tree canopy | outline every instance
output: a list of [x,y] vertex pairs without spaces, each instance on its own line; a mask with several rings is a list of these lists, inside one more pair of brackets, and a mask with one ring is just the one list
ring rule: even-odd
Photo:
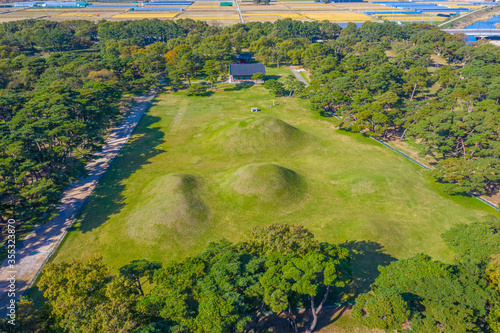
[[379,267],[380,274],[373,285],[373,293],[362,294],[357,299],[353,312],[354,316],[360,324],[372,328],[387,329],[402,331],[405,324],[410,326],[413,332],[497,332],[499,319],[498,311],[500,296],[497,282],[498,270],[498,255],[500,239],[490,232],[499,226],[498,220],[486,222],[476,223],[468,225],[457,225],[443,234],[444,241],[456,252],[456,263],[451,265],[432,260],[429,256],[421,254],[394,262],[385,267]]

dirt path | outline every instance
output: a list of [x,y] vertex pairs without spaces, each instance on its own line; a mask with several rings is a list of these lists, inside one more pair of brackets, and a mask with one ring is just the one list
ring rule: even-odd
[[187,99],[182,99],[180,107],[178,111],[177,109],[177,113],[173,119],[170,129],[171,134],[175,134],[181,125],[184,115],[187,111],[188,101]]
[[9,278],[15,275],[15,295],[16,299],[25,293],[36,279],[43,266],[60,243],[82,207],[95,188],[101,178],[127,141],[145,112],[151,104],[158,90],[152,90],[149,95],[139,97],[136,103],[132,108],[129,115],[113,130],[107,139],[101,152],[95,154],[96,158],[86,166],[88,177],[74,182],[64,191],[59,209],[60,214],[49,222],[36,228],[21,244],[16,244],[15,264],[13,268],[9,266],[6,259],[0,267],[0,318],[7,316],[6,307],[11,300],[9,296],[10,287]]

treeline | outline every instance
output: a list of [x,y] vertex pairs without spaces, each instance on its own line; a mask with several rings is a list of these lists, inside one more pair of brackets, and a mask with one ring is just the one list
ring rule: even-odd
[[11,58],[7,57],[0,60],[0,194],[0,222],[10,217],[20,221],[38,222],[50,218],[63,188],[76,178],[84,175],[84,166],[93,152],[101,145],[107,130],[119,113],[118,107],[123,92],[132,93],[142,93],[154,85],[165,68],[163,54],[151,49],[119,57],[102,53],[79,54],[73,53],[54,53],[47,57],[19,55]]
[[171,46],[177,46],[183,44],[192,45],[194,41],[198,42],[204,38],[217,35],[227,37],[237,50],[242,47],[248,47],[250,42],[255,41],[263,36],[286,39],[293,38],[321,38],[328,39],[339,33],[341,29],[338,25],[328,21],[318,22],[302,22],[289,19],[274,22],[253,22],[245,24],[237,24],[229,27],[221,28],[211,26],[204,22],[190,19],[184,19],[173,21],[167,21],[155,19],[145,20],[112,22],[103,21],[96,23],[84,20],[58,22],[42,20],[28,20],[0,23],[0,50],[2,57],[6,56],[15,49],[23,51],[44,51],[48,52],[61,51],[68,51],[87,48],[97,43],[104,45],[109,40],[120,41],[121,45],[144,47],[155,42],[167,42],[175,40]]
[[456,258],[455,263],[450,265],[434,260],[424,254],[419,254],[413,257],[396,261],[385,267],[379,267],[380,274],[372,286],[373,291],[359,296],[353,310],[353,315],[362,326],[400,332],[405,329],[415,332],[500,332],[500,235],[498,231],[500,226],[497,220],[486,221],[479,223],[457,225],[443,234],[443,241],[455,252]]
[[498,191],[500,176],[500,136],[500,76],[500,48],[486,43],[468,45],[459,37],[450,35],[430,26],[419,26],[418,30],[389,24],[365,23],[361,28],[351,25],[347,26],[336,40],[327,44],[314,44],[304,51],[303,63],[312,73],[312,80],[310,97],[314,107],[322,112],[333,112],[345,118],[341,126],[345,130],[364,131],[370,135],[386,139],[397,139],[412,138],[418,142],[422,156],[432,155],[438,162],[432,175],[450,193],[461,193],[492,194]]
[[160,48],[151,47],[144,49],[137,47],[124,47],[122,53],[107,52],[105,47],[101,50],[97,45],[86,52],[40,53],[47,50],[44,43],[50,44],[51,34],[45,34],[46,41],[26,38],[38,34],[39,30],[68,29],[69,42],[63,48],[77,49],[94,43],[95,24],[83,21],[59,23],[39,21],[29,22],[22,21],[0,25],[0,45],[2,56],[0,60],[0,224],[9,218],[14,218],[19,223],[30,221],[34,223],[44,222],[52,217],[63,189],[72,181],[85,175],[84,165],[92,158],[92,153],[101,146],[108,129],[118,117],[122,93],[143,93],[157,83],[160,76],[165,70],[164,51]]
[[83,87],[74,89],[62,87],[41,90],[25,95],[20,95],[13,93],[0,93],[0,100],[0,182],[0,219],[3,223],[8,218],[13,218],[19,221],[28,220],[46,220],[52,216],[61,191],[70,181],[83,175],[87,152],[91,152],[101,143],[106,128],[118,111],[116,105],[120,98],[120,93],[112,87],[102,83],[89,81]]
[[[333,244],[318,242],[308,230],[298,225],[273,224],[255,228],[248,241],[235,244],[223,239],[209,244],[204,253],[178,261],[174,261],[164,265],[146,260],[135,260],[119,269],[119,274],[112,274],[99,256],[86,260],[47,265],[38,285],[42,290],[47,301],[42,309],[36,309],[31,301],[25,298],[18,303],[17,324],[20,330],[4,322],[2,328],[4,332],[31,332],[160,333],[205,333],[267,332],[270,327],[264,317],[279,314],[289,322],[288,332],[314,332],[325,305],[333,301],[338,301],[349,292],[342,288],[352,281],[352,260],[348,250]],[[408,331],[425,333],[434,332],[500,332],[500,246],[499,221],[492,218],[477,223],[457,225],[443,234],[444,242],[456,253],[455,264],[444,264],[423,254],[393,262],[388,266],[379,268],[380,274],[373,285],[373,291],[358,296],[352,313],[359,326],[397,332]],[[298,308],[306,308],[305,315],[298,318]]]

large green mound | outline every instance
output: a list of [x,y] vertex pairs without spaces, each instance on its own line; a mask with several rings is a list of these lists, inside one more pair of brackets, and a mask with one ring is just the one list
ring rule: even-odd
[[157,243],[168,239],[170,241],[177,236],[185,240],[193,237],[206,229],[210,216],[210,212],[202,197],[201,190],[201,185],[198,179],[192,175],[182,174],[168,174],[154,179],[142,192],[144,199],[143,203],[134,210],[127,222],[129,234],[135,240],[148,243]]
[[267,150],[275,152],[285,152],[294,151],[303,147],[311,143],[313,139],[312,135],[306,133],[282,120],[271,117],[266,117],[257,116],[243,120],[219,122],[209,130],[214,133],[204,142],[212,147],[218,147],[223,150],[239,154],[252,154]]
[[248,165],[238,169],[228,177],[228,185],[236,192],[241,195],[259,200],[260,201],[278,204],[283,202],[297,199],[301,197],[306,193],[307,185],[305,178],[294,171],[278,165],[266,163]]

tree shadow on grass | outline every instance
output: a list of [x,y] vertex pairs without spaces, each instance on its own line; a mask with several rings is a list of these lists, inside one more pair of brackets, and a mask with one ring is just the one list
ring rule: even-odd
[[[318,318],[318,322],[316,326],[315,331],[319,331],[324,328],[334,323],[342,317],[342,316],[350,313],[352,309],[352,305],[340,305],[342,306],[327,308],[323,309]],[[303,319],[307,320],[307,324],[311,319],[312,321],[312,316],[308,310],[307,314],[310,315]]]
[[36,282],[32,286],[29,290],[26,295],[30,300],[32,300],[34,305],[36,309],[42,309],[44,305],[47,301],[48,299],[43,296],[43,291],[39,288],[38,283],[39,285],[39,277]]
[[[353,282],[342,288],[333,288],[331,295],[328,300],[327,305],[331,305],[335,302],[339,302],[341,299],[353,302],[359,294],[369,292],[373,283],[380,273],[378,269],[379,266],[386,266],[397,259],[388,254],[383,251],[384,249],[382,245],[376,242],[368,241],[348,241],[338,245],[349,250],[352,260]],[[320,314],[318,324],[316,328],[317,331],[337,321],[346,311],[350,313],[352,306],[347,304],[332,308],[327,308]],[[311,313],[307,312],[308,316]],[[305,319],[310,321],[310,318]]]
[[333,115],[325,110],[324,109],[320,109],[319,112],[320,116],[325,117],[333,117]]
[[[278,315],[276,314],[268,314],[260,320],[256,328],[256,332],[261,333],[278,332],[282,333],[293,332],[286,318],[283,314]],[[350,314],[352,307],[351,305],[343,305],[336,307],[327,307],[322,310],[318,318],[318,322],[314,331],[319,332],[323,328],[333,323],[342,317],[343,315]],[[313,318],[309,309],[307,310],[302,310],[295,312],[296,319],[299,333],[306,332],[306,329]]]
[[238,83],[231,87],[223,89],[225,90],[223,91],[239,91],[241,90],[250,88],[256,84],[252,82],[244,82],[242,83]]
[[[75,224],[71,227],[69,231],[80,230],[83,232],[88,232],[98,227],[107,221],[111,215],[118,213],[124,206],[122,193],[126,189],[122,182],[127,179],[138,170],[148,163],[151,158],[165,151],[155,148],[163,142],[164,134],[159,127],[152,127],[152,125],[158,122],[161,118],[150,115],[146,112],[137,126],[129,140],[115,159],[102,179],[83,209],[81,214],[77,219]],[[154,101],[151,107],[157,104]]]
[[266,75],[265,78],[266,82],[268,80],[274,79],[275,80],[279,80],[282,76],[283,75]]
[[348,297],[350,301],[354,301],[354,298],[358,295],[370,291],[370,287],[373,283],[380,273],[378,269],[379,266],[386,266],[397,259],[384,252],[384,249],[382,245],[376,242],[368,241],[362,240],[364,241],[348,241],[339,245],[349,250],[352,260],[353,282],[344,288],[339,288],[336,292]]
[[194,95],[190,95],[188,94],[189,97],[209,97],[214,94],[214,91],[210,90],[207,90],[206,92],[199,94]]

